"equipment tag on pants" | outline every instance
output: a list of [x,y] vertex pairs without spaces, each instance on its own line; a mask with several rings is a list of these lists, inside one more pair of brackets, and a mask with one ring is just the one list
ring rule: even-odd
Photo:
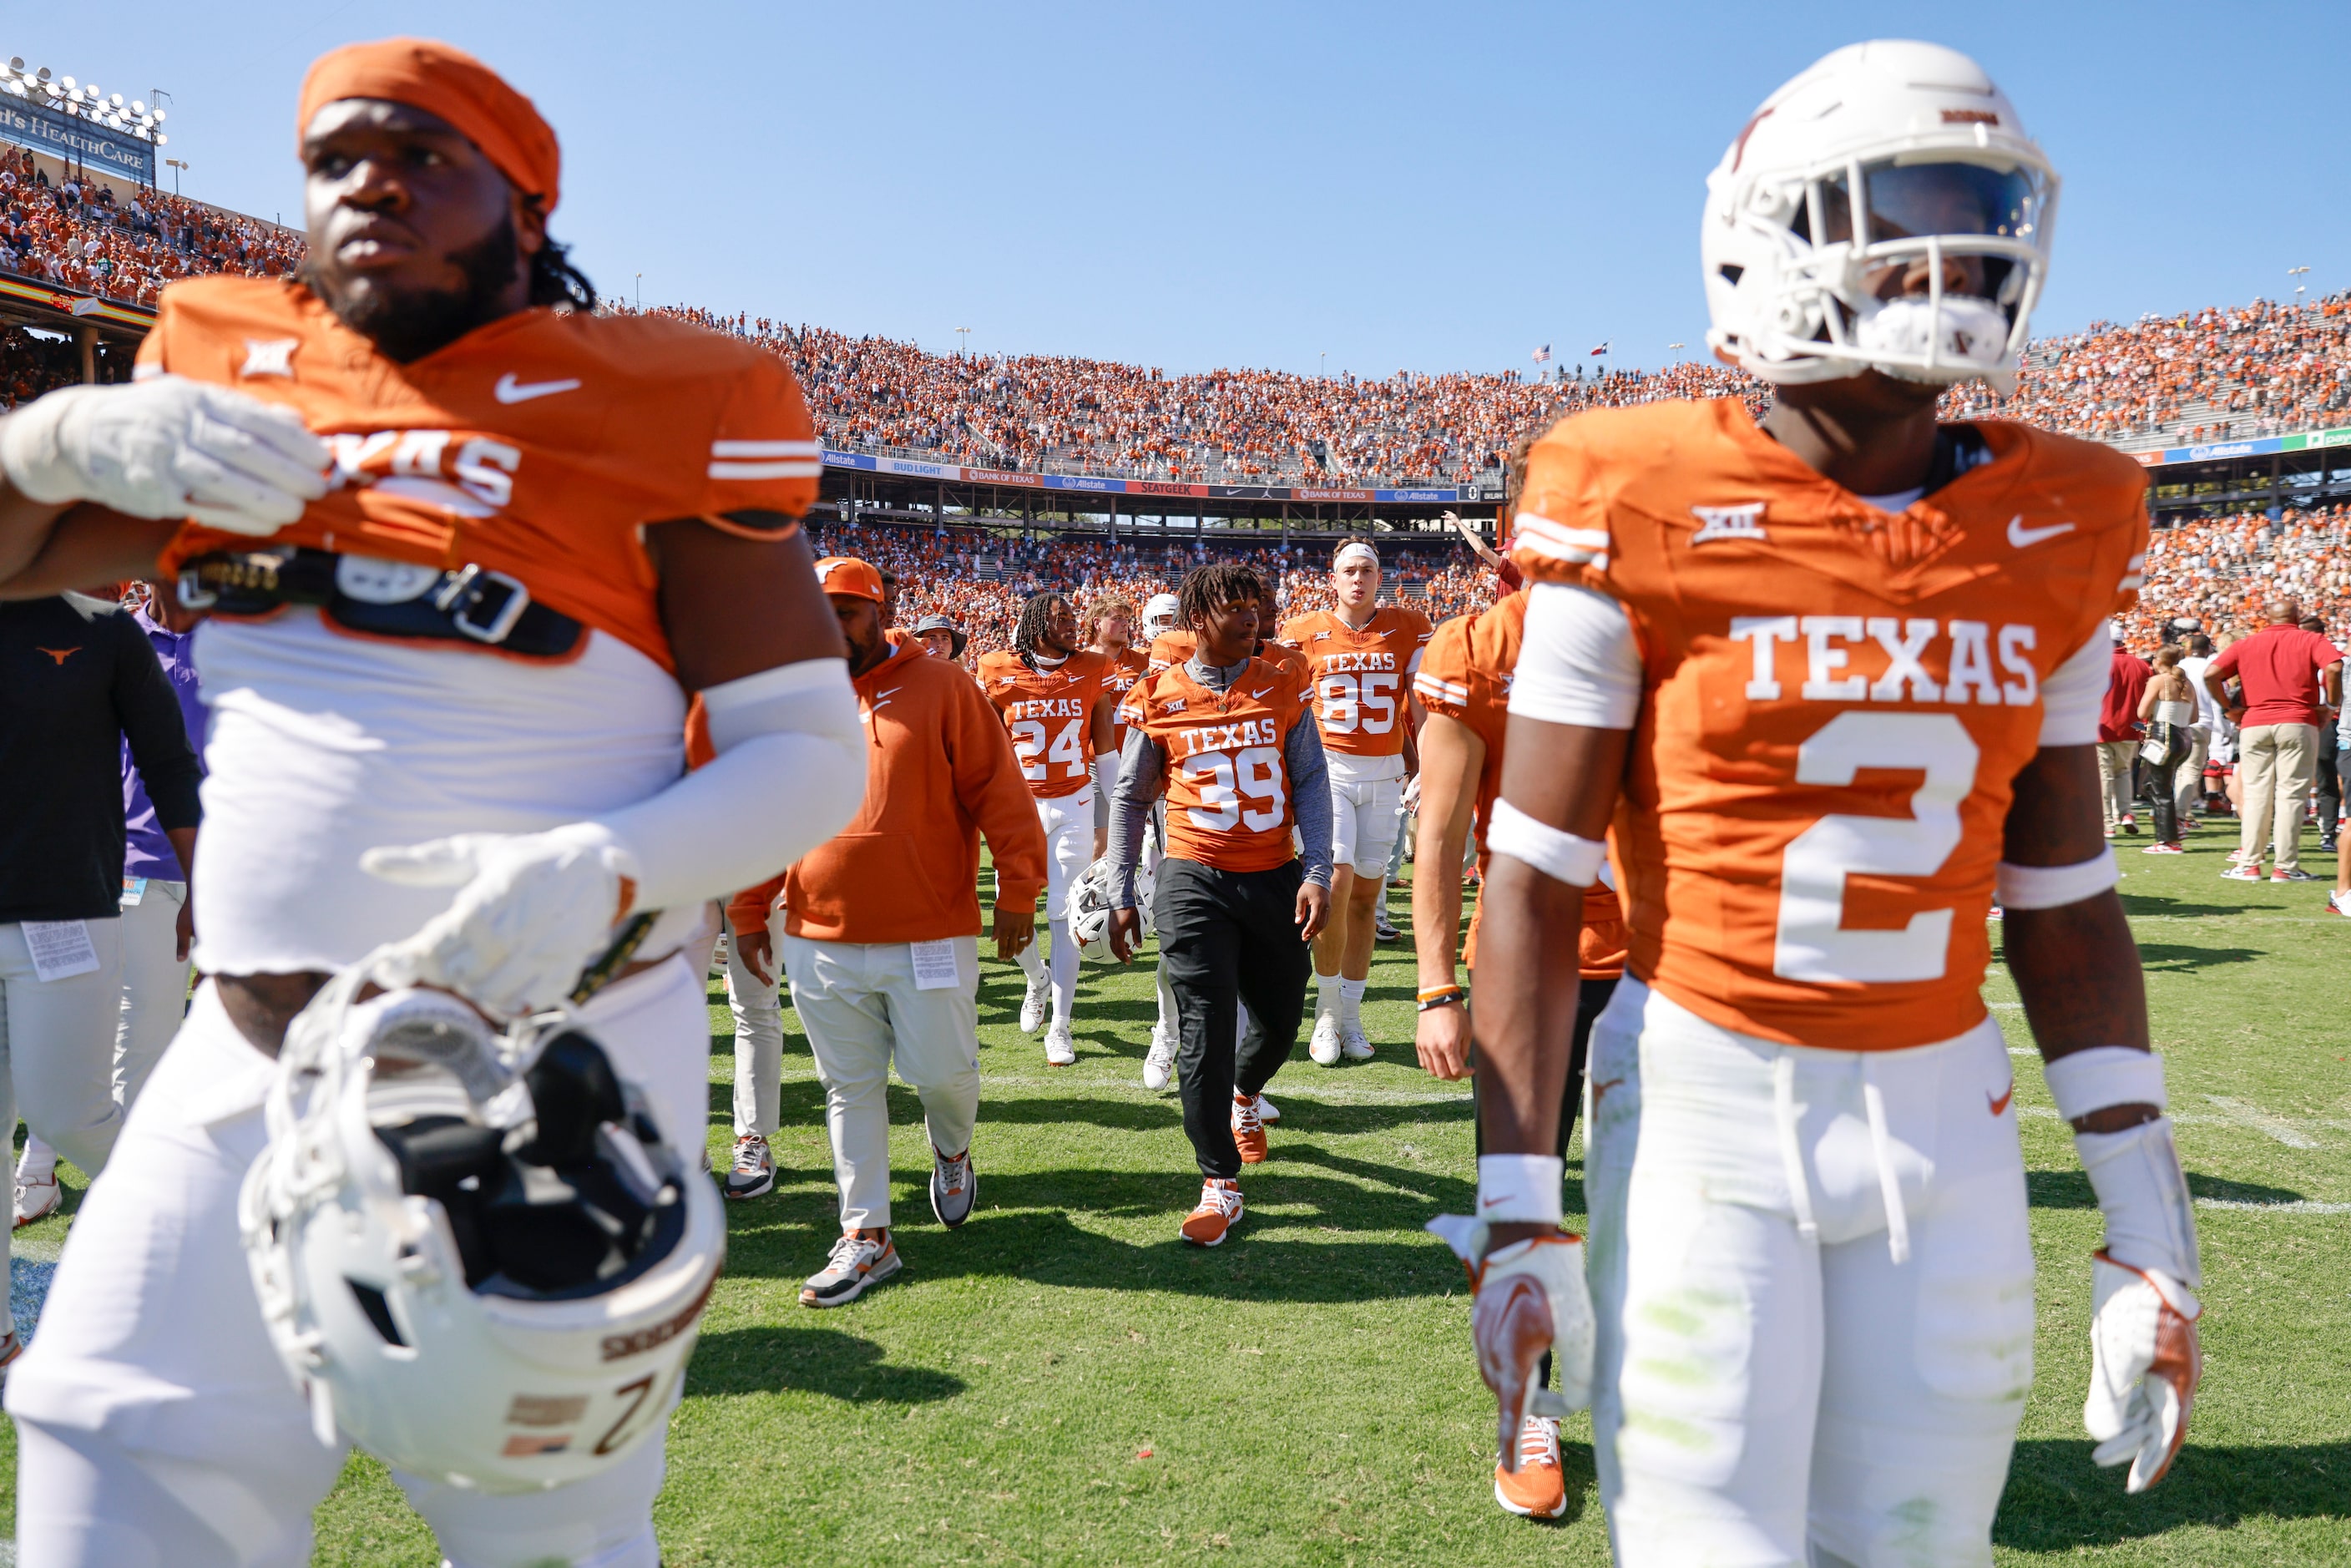
[[122,908],[134,907],[141,903],[150,880],[146,877],[126,875],[123,879],[122,891],[120,902]]
[[955,939],[909,943],[915,988],[921,990],[956,988],[960,984]]
[[101,965],[84,920],[57,922],[24,922],[22,926],[38,980],[45,983],[93,972]]

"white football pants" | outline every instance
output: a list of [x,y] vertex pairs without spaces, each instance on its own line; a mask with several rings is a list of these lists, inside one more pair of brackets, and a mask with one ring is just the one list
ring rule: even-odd
[[1940,1045],[1865,1053],[1785,1046],[1720,1030],[1627,977],[1593,1030],[1589,1069],[1590,1276],[1600,1328],[1593,1411],[1598,1476],[1616,1562],[1627,1568],[1758,1568],[1808,1563],[1808,1547],[1858,1568],[1989,1568],[1991,1531],[2032,1371],[2032,1268],[2010,1056],[1991,1020]]
[[[190,962],[177,955],[177,919],[187,899],[187,883],[150,879],[138,904],[124,904],[120,918],[121,954],[120,990],[110,1082],[112,1098],[126,1110],[134,1103],[179,1027],[185,1013]],[[30,1131],[17,1167],[20,1176],[47,1176],[55,1170],[56,1152],[42,1136]]]
[[[1092,789],[1091,785],[1069,795],[1034,800],[1047,842],[1048,881],[1044,914],[1050,937],[1051,1020],[1058,1025],[1071,1022],[1081,955],[1070,929],[1068,903],[1071,885],[1091,862],[1092,822]],[[1031,983],[1048,974],[1043,932],[1017,957],[1021,969]]]
[[842,1230],[892,1226],[887,1084],[892,1064],[921,1100],[930,1143],[939,1152],[959,1155],[969,1151],[980,1091],[977,1039],[977,938],[955,937],[956,985],[918,989],[909,944],[831,944],[787,935],[782,950],[795,1005],[826,1091],[828,1124],[840,1193]]
[[1375,879],[1385,875],[1403,815],[1403,758],[1357,758],[1333,751],[1326,754],[1332,806],[1332,864],[1351,868],[1358,876]]
[[741,959],[729,917],[727,988],[735,1026],[732,1111],[734,1134],[738,1138],[753,1134],[772,1140],[778,1126],[783,1031],[780,988],[783,984],[780,919],[770,921],[770,963],[778,971],[773,981],[762,982]]
[[[21,1568],[306,1568],[311,1558],[311,1512],[341,1474],[345,1448],[322,1447],[312,1434],[308,1408],[271,1344],[256,1301],[236,1221],[238,1187],[266,1140],[261,1106],[275,1064],[242,1038],[207,984],[124,1126],[120,1153],[82,1203],[31,1346],[7,1377],[6,1407],[19,1427],[17,1544]],[[658,1568],[650,1510],[663,1480],[664,1438],[657,1433],[605,1475],[544,1492],[497,1496],[396,1476],[455,1568]],[[643,1088],[665,1137],[696,1148],[706,1126],[707,1021],[701,976],[675,956],[593,998],[580,1018],[622,1074]]]

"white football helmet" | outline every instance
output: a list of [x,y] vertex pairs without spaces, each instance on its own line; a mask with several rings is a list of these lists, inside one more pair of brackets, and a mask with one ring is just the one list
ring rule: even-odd
[[1708,179],[1700,251],[1711,326],[1707,340],[1718,357],[1776,384],[1837,380],[1875,368],[1892,377],[1939,384],[1983,378],[2003,392],[2012,389],[2035,303],[2045,282],[2059,179],[2004,96],[1970,57],[1936,44],[1883,39],[1834,51],[1774,93],[1745,125]]
[[489,1492],[529,1491],[590,1478],[611,1468],[665,1422],[724,1257],[725,1222],[714,1186],[662,1140],[639,1092],[618,1078],[601,1047],[572,1027],[496,1035],[474,1010],[443,992],[401,989],[355,1003],[371,968],[365,962],[338,975],[292,1025],[266,1108],[271,1141],[246,1176],[239,1214],[250,1269],[273,1343],[309,1401],[322,1444],[342,1433],[398,1469]]
[[1175,628],[1180,613],[1180,605],[1176,595],[1164,592],[1154,596],[1147,601],[1143,613],[1141,633],[1145,643]]
[[[1079,944],[1081,957],[1113,957],[1109,938],[1113,879],[1112,862],[1107,857],[1092,862],[1071,885],[1067,899],[1071,935]],[[1147,937],[1156,932],[1151,906],[1155,877],[1149,866],[1138,867],[1135,882],[1137,909],[1141,918],[1143,935]]]

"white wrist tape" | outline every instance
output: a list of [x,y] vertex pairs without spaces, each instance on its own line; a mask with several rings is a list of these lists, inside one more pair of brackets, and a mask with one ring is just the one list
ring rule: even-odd
[[2179,1163],[2168,1118],[2163,1117],[2113,1134],[2076,1134],[2075,1145],[2105,1220],[2105,1251],[2116,1261],[2137,1269],[2164,1270],[2193,1289],[2200,1286],[2200,1271],[2191,1197]]
[[2158,1111],[2168,1109],[2162,1060],[2148,1051],[2120,1046],[2102,1046],[2066,1054],[2044,1063],[2044,1077],[2062,1119],[2070,1122],[2112,1106],[2141,1103],[2153,1104]]
[[1520,1222],[1558,1224],[1562,1218],[1562,1161],[1555,1156],[1527,1155],[1487,1155],[1479,1158],[1479,1200],[1476,1218],[1483,1223]]
[[1496,800],[1486,843],[1490,852],[1510,856],[1562,883],[1587,888],[1595,881],[1606,854],[1604,841],[1587,840],[1540,821],[1512,806],[1505,798]]
[[2067,866],[2034,867],[2000,862],[1996,870],[1996,898],[2006,908],[2027,910],[2058,907],[2088,899],[2116,885],[2121,875],[2110,845],[2094,858]]
[[703,695],[716,758],[649,799],[599,817],[636,867],[638,908],[672,909],[762,883],[837,832],[860,810],[866,785],[866,737],[843,659],[819,659],[788,664],[706,689]]

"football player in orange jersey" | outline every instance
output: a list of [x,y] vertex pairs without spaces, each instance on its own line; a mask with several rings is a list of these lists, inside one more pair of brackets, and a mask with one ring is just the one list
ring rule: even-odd
[[1148,651],[1134,646],[1135,608],[1129,601],[1115,599],[1096,601],[1087,609],[1079,632],[1086,647],[1105,656],[1112,664],[1105,686],[1113,700],[1113,749],[1095,759],[1095,823],[1092,857],[1099,861],[1107,850],[1109,802],[1119,758],[1123,753],[1126,727],[1122,706],[1130,689],[1149,668]]
[[1113,726],[1113,664],[1105,654],[1081,646],[1077,618],[1066,596],[1048,591],[1030,596],[1015,627],[1012,649],[990,653],[981,658],[975,677],[1009,731],[1049,844],[1047,912],[1052,941],[1050,969],[1035,941],[1019,950],[1018,960],[1028,980],[1019,1027],[1032,1034],[1050,1019],[1043,1044],[1048,1065],[1065,1066],[1076,1061],[1071,1015],[1081,953],[1071,933],[1068,902],[1071,883],[1085,868],[1092,815],[1095,758],[1112,754]]
[[[1329,810],[1319,737],[1306,710],[1310,696],[1296,673],[1254,654],[1265,588],[1253,570],[1219,561],[1187,572],[1180,590],[1185,619],[1198,641],[1190,659],[1138,681],[1128,701],[1130,732],[1113,806],[1110,944],[1123,962],[1142,937],[1134,873],[1150,809],[1165,790],[1169,843],[1152,895],[1163,973],[1176,993],[1182,1038],[1176,1065],[1186,1130],[1205,1181],[1199,1202],[1180,1227],[1186,1242],[1218,1246],[1243,1213],[1238,1171],[1267,1157],[1260,1093],[1293,1047],[1303,1007],[1308,945],[1328,915]],[[1248,1032],[1236,1041],[1241,1002],[1248,1004]],[[1293,825],[1303,854],[1291,848]]]
[[1329,763],[1334,820],[1332,918],[1315,946],[1316,1018],[1310,1041],[1310,1058],[1325,1068],[1374,1055],[1360,1018],[1386,872],[1401,830],[1405,781],[1416,768],[1413,677],[1433,629],[1418,612],[1377,604],[1382,570],[1376,549],[1365,539],[1348,539],[1335,549],[1331,576],[1339,608],[1290,618],[1280,626],[1279,642],[1303,653],[1314,685],[1317,718]]
[[[2105,1222],[2089,1276],[2095,1373],[2085,1413],[2098,1464],[2130,1464],[2129,1490],[2158,1481],[2182,1442],[2199,1375],[2196,1230],[2148,1034],[2143,981],[2102,828],[2094,739],[2109,654],[2105,619],[2136,601],[2147,535],[2142,468],[2106,447],[1999,421],[1938,424],[1938,391],[1974,378],[2011,383],[2045,270],[2055,177],[2006,98],[1967,57],[1930,44],[1877,42],[1836,51],[1778,91],[1746,125],[1709,180],[1701,251],[1717,353],[1775,384],[1779,401],[1759,425],[1736,399],[1594,411],[1562,422],[1533,450],[1513,557],[1531,582],[1486,890],[1476,1030],[1483,1140],[1477,1223],[1456,1228],[1479,1282],[1472,1327],[1509,1450],[1525,1413],[1573,1406],[1588,1366],[1600,1486],[1619,1563],[1990,1564],[1990,1533],[2032,1370],[2032,1268],[2011,1059],[1979,996],[1997,889],[2008,965]],[[1593,1236],[1588,1295],[1577,1242],[1562,1230],[1557,1124],[1583,906],[1607,835],[1626,880],[1629,970],[1592,1036],[1586,1191]],[[1534,1398],[1533,1367],[1556,1344],[1566,1397]]]
[[[168,287],[131,385],[69,389],[0,420],[0,592],[158,572],[214,602],[195,650],[213,706],[195,964],[207,977],[82,1212],[34,1346],[7,1381],[19,1436],[17,1542],[26,1563],[166,1563],[197,1568],[308,1561],[311,1511],[344,1468],[332,1401],[298,1393],[276,1346],[240,1242],[239,1185],[272,1140],[262,1112],[288,1023],[329,977],[371,956],[381,985],[453,990],[499,1019],[560,1005],[629,909],[669,910],[577,1019],[645,1095],[669,1144],[705,1142],[707,1019],[701,975],[682,958],[712,897],[760,879],[830,835],[857,808],[865,747],[838,632],[796,519],[814,497],[821,454],[782,360],[679,322],[592,313],[593,295],[546,236],[560,172],[556,137],[527,99],[481,63],[448,47],[404,38],[334,51],[312,68],[298,122],[310,248],[303,280],[206,277]],[[643,1383],[626,1416],[521,1416],[508,1456],[611,1459],[571,1484],[520,1494],[414,1473],[397,1477],[455,1563],[653,1568],[667,1402]],[[551,1343],[529,1290],[507,1296],[523,1345],[448,1369],[452,1383],[493,1385],[600,1348],[593,1330]],[[655,1334],[602,1341],[602,1365],[619,1385],[647,1345],[694,1333],[698,1300]],[[445,1365],[449,1318],[378,1324],[422,1364]],[[688,695],[701,695],[716,758],[686,776],[681,754]],[[593,1284],[564,1299],[574,1325],[617,1309]],[[338,1379],[372,1375],[345,1355]]]

